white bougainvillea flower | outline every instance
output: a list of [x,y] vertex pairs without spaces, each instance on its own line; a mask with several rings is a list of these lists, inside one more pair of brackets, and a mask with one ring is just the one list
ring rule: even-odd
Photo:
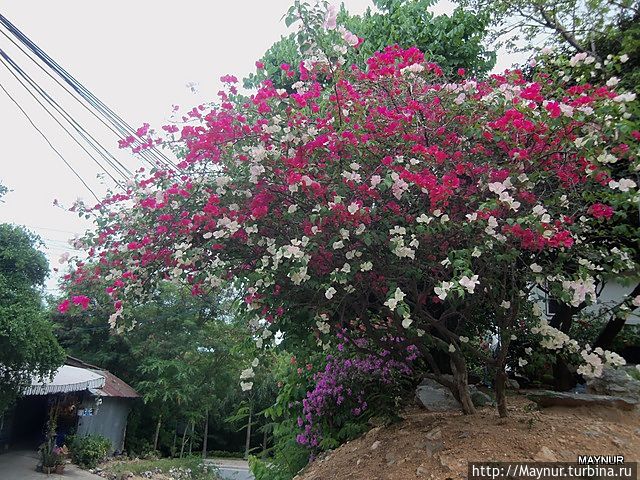
[[475,286],[479,284],[478,275],[472,275],[472,277],[469,277],[465,275],[459,280],[459,284],[466,289],[469,293],[473,294],[474,292]]
[[451,282],[443,281],[440,286],[434,288],[434,292],[439,299],[440,297],[440,300],[445,300],[447,296],[448,292],[453,286],[453,282]]

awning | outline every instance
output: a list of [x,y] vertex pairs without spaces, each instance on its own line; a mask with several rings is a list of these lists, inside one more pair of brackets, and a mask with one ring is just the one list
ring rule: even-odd
[[64,393],[78,391],[83,391],[89,389],[102,388],[105,384],[105,377],[93,371],[87,369],[75,367],[67,365],[64,365],[56,371],[52,381],[33,379],[31,385],[24,390],[23,395],[44,395],[56,393]]

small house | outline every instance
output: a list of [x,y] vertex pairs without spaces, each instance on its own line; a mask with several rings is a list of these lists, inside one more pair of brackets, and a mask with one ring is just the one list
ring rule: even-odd
[[58,369],[51,380],[40,381],[34,379],[11,408],[4,414],[0,424],[0,452],[10,448],[36,448],[45,440],[45,433],[50,411],[55,408],[57,412],[57,444],[62,445],[67,435],[74,434],[82,435],[99,434],[111,440],[111,453],[123,451],[128,415],[134,402],[139,396],[135,390],[110,372],[68,356],[65,364]]

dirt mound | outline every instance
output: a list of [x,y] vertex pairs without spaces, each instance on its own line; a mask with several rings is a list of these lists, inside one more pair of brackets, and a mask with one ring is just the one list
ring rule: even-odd
[[387,427],[374,428],[366,434],[320,457],[303,471],[295,480],[361,480],[454,479],[467,478],[467,462],[472,461],[562,461],[575,462],[578,455],[625,455],[625,461],[640,461],[640,411],[625,412],[606,407],[588,408],[552,408],[537,410],[535,404],[520,395],[509,398],[509,418],[499,419],[494,408],[484,407],[475,416],[467,416],[454,412],[428,412],[412,407],[405,412],[400,423]]

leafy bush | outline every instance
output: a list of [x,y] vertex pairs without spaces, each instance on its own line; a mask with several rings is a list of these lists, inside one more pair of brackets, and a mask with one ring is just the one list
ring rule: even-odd
[[[256,480],[289,480],[296,474],[288,471],[285,465],[278,463],[273,463],[262,460],[254,456],[249,456],[249,467]],[[300,468],[306,464],[306,461],[305,461]]]
[[74,436],[69,438],[69,445],[72,461],[81,466],[87,468],[95,468],[101,461],[105,459],[111,447],[111,441],[107,438],[101,435],[89,435],[85,436]]
[[234,452],[223,450],[214,450],[208,452],[208,456],[218,458],[233,458],[240,459],[244,458],[244,453],[242,452]]

